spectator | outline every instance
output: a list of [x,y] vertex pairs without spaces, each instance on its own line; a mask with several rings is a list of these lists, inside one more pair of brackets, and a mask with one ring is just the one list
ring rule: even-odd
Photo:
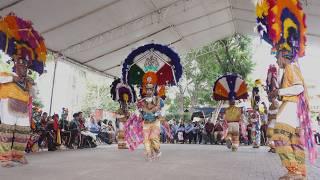
[[210,120],[208,120],[205,125],[205,129],[206,135],[205,144],[207,144],[208,140],[210,144],[213,144],[213,135],[214,125],[212,121]]
[[[80,138],[80,130],[79,115],[78,113],[74,113],[73,115],[73,119],[70,123],[71,138],[69,143],[68,146],[69,148],[73,148],[72,144],[77,144],[78,145],[79,148],[80,142],[79,144]],[[78,142],[76,143],[76,140],[78,140]]]
[[46,128],[46,134],[48,146],[48,151],[53,151],[57,150],[56,145],[56,133],[54,125],[53,117],[49,117],[51,118],[48,118],[48,120]]
[[112,143],[115,138],[115,128],[113,126],[112,121],[108,121],[107,132],[108,133],[110,138],[112,141],[111,141]]
[[219,120],[214,126],[214,140],[215,144],[222,143],[223,131],[223,120]]
[[40,122],[42,130],[44,130],[46,128],[47,124],[48,119],[47,121],[48,116],[47,112],[43,112]]
[[166,141],[166,131],[163,123],[161,121],[160,128],[160,138],[162,143],[165,143]]
[[262,124],[260,129],[261,133],[261,145],[267,145],[267,132],[268,126],[266,122],[264,121],[262,121]]
[[86,129],[85,124],[85,120],[83,116],[83,113],[82,112],[78,112],[78,118],[80,129],[81,130],[85,130]]
[[54,114],[52,117],[53,121],[53,127],[55,135],[55,140],[54,138],[56,146],[60,146],[61,144],[61,134],[59,126],[59,116],[58,114]]
[[39,134],[40,136],[38,142],[38,147],[42,149],[46,147],[48,142],[47,141],[48,134],[47,130],[47,126],[48,122],[50,122],[52,119],[51,115],[50,117],[45,111],[42,115],[40,123],[41,125],[39,130]]
[[171,124],[171,130],[172,136],[173,138],[172,143],[175,143],[175,141],[178,142],[177,132],[178,128],[178,124],[177,126],[175,119],[173,122],[173,124]]
[[98,134],[100,131],[100,127],[96,121],[95,120],[93,116],[91,114],[90,118],[90,122],[88,126],[89,131],[92,133]]
[[[315,141],[319,146],[320,144],[320,120],[318,120],[317,123],[315,135]],[[319,116],[318,117],[319,119]]]
[[252,137],[251,133],[252,135],[252,124],[250,120],[247,125],[247,136],[248,140],[247,145],[251,145],[253,142]]
[[63,145],[68,146],[70,142],[71,135],[71,131],[69,131],[69,121],[67,119],[68,115],[67,112],[64,112],[61,116],[61,118],[59,122],[59,126],[61,133],[61,138],[62,144],[65,144]]
[[200,144],[202,144],[203,139],[204,135],[203,132],[205,131],[204,128],[204,122],[203,120],[200,124],[199,122],[198,137],[197,135],[199,143]]
[[192,139],[194,144],[197,144],[198,133],[200,128],[199,127],[199,123],[197,122],[193,122],[192,125],[193,125],[192,134]]
[[98,135],[100,139],[104,142],[108,144],[112,144],[113,140],[112,137],[113,136],[108,133],[109,131],[110,133],[110,129],[112,128],[108,127],[108,119],[107,121],[106,119],[101,122],[101,127],[99,135]]
[[188,138],[189,142],[190,145],[193,138],[193,132],[192,132],[194,127],[192,123],[188,123],[186,127],[185,128],[186,137],[188,137],[184,140],[187,140]]
[[181,119],[177,130],[178,141],[179,143],[183,143],[184,144],[186,138],[185,131],[185,127],[183,119],[182,121]]

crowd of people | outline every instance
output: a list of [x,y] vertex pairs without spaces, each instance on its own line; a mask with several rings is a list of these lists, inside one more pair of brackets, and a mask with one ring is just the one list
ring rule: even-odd
[[[47,112],[42,112],[34,109],[32,121],[31,125],[32,133],[30,137],[26,148],[26,152],[34,152],[40,149],[48,148],[48,151],[54,151],[63,146],[70,149],[94,148],[100,143],[104,143],[108,144],[117,143],[117,122],[115,128],[112,121],[104,120],[96,120],[92,114],[86,121],[82,112],[74,113],[71,121],[68,120],[68,111],[64,108],[60,118],[58,114],[49,117]],[[221,112],[216,120],[211,120],[209,117],[199,121],[186,121],[181,119],[178,121],[174,119],[167,121],[162,121],[160,125],[160,139],[161,143],[180,144],[220,144],[222,145],[226,143],[225,138],[226,124],[223,111]],[[254,110],[248,110],[243,113],[242,120],[239,129],[240,134],[239,138],[240,144],[247,145],[253,145],[254,148],[259,148],[259,146],[269,145],[271,147],[270,152],[275,152],[268,139],[267,131],[269,114],[265,105],[262,111]],[[320,114],[317,118],[318,128],[314,130],[316,143],[320,145]]]
[[[160,132],[161,139],[161,143],[180,144],[225,144],[225,134],[226,128],[224,114],[225,113],[221,112],[216,120],[211,120],[210,118],[206,118],[200,121],[186,121],[181,119],[178,121],[174,119],[167,122],[162,122]],[[251,145],[255,148],[259,148],[261,146],[270,146],[270,152],[276,153],[269,139],[270,135],[269,137],[267,130],[273,116],[271,111],[268,111],[266,106],[267,105],[263,104],[264,107],[259,110],[248,110],[243,113],[242,120],[240,124],[239,130],[240,134],[239,140],[241,144],[246,145]],[[320,114],[317,118],[317,123],[314,129],[315,139],[317,144],[320,144]]]
[[166,123],[162,123],[161,126],[161,132],[160,130],[161,138],[161,142],[164,143],[179,143],[183,144],[187,143],[192,144],[190,143],[197,144],[205,144],[209,143],[212,144],[216,144],[223,143],[222,137],[223,129],[223,121],[216,121],[216,123],[210,122],[212,121],[207,120],[200,122],[185,122],[184,120],[180,120],[178,123],[176,120],[172,120],[169,124],[169,128],[167,128]]
[[116,141],[115,134],[115,128],[113,125],[112,121],[104,120],[96,120],[92,114],[88,119],[84,118],[83,112],[78,112],[73,114],[73,118],[70,122],[68,119],[68,110],[63,108],[63,112],[60,119],[58,114],[54,114],[53,116],[49,116],[47,112],[42,112],[35,109],[33,111],[33,116],[31,124],[32,134],[29,140],[26,148],[26,152],[34,152],[40,149],[48,148],[48,151],[54,151],[61,147],[62,145],[67,148],[72,149],[92,148],[96,147],[100,143],[105,143],[110,144]]

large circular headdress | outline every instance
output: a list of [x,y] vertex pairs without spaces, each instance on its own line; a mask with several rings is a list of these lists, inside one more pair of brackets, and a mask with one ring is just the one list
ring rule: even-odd
[[169,86],[176,85],[180,79],[182,75],[182,66],[180,62],[180,57],[172,49],[167,46],[152,43],[140,47],[131,52],[125,60],[123,66],[122,71],[123,81],[131,85],[138,85],[141,89],[141,94],[143,97],[145,90],[145,84],[151,83],[157,87],[157,92],[160,97],[165,97],[165,86]]
[[158,78],[157,85],[176,85],[181,77],[182,73],[182,67],[180,63],[180,58],[177,53],[176,53],[170,48],[166,46],[158,44],[146,44],[148,45],[141,46],[130,53],[126,59],[123,65],[122,73],[124,82],[135,85],[141,85],[142,78],[146,72],[155,72]]
[[246,99],[248,98],[248,94],[247,85],[240,75],[236,74],[227,74],[218,78],[215,83],[213,89],[213,99],[217,101],[234,99],[235,100]]
[[27,60],[30,66],[29,68],[41,74],[43,73],[47,54],[44,40],[40,34],[34,29],[31,22],[18,17],[12,13],[0,19],[0,49],[11,57],[17,55],[21,58]]

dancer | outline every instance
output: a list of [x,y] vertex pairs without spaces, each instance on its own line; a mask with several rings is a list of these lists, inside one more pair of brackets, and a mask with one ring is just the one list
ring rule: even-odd
[[12,13],[0,19],[0,33],[1,37],[0,48],[6,54],[12,58],[7,62],[9,63],[14,62],[13,73],[0,72],[0,117],[1,121],[0,128],[0,161],[2,166],[7,167],[12,167],[17,164],[27,164],[27,161],[24,155],[24,153],[30,134],[30,121],[32,117],[31,109],[32,105],[32,98],[35,94],[34,87],[35,84],[32,79],[28,77],[28,69],[30,74],[32,70],[40,74],[42,74],[44,70],[44,64],[46,60],[46,49],[43,38],[34,30],[31,22],[19,18]]
[[142,101],[143,105],[142,106],[142,115],[144,122],[143,126],[144,142],[146,156],[147,160],[150,160],[158,158],[161,156],[160,147],[160,123],[161,115],[160,110],[161,112],[160,101],[160,97],[156,96],[155,93],[155,89],[154,91],[155,86],[152,84],[146,84],[145,89],[146,87],[146,96]]
[[307,91],[301,71],[298,64],[298,58],[304,56],[305,50],[306,30],[305,15],[302,8],[301,3],[297,0],[276,1],[272,0],[261,0],[257,5],[258,27],[258,31],[263,39],[270,43],[273,47],[279,67],[284,70],[282,81],[279,89],[276,89],[269,93],[269,97],[272,98],[280,96],[282,101],[277,114],[276,123],[274,127],[274,133],[271,138],[275,143],[276,152],[280,157],[282,164],[289,172],[279,179],[306,179],[305,151],[304,148],[308,149],[310,162],[314,163],[316,156],[316,149],[312,132]]
[[113,100],[118,102],[120,106],[117,112],[116,120],[117,134],[118,149],[128,149],[125,137],[125,128],[127,121],[130,116],[129,108],[128,105],[136,102],[136,94],[134,89],[133,86],[131,86],[122,82],[121,79],[115,79],[111,86],[111,91],[110,89],[111,96]]
[[227,147],[232,149],[232,151],[237,151],[237,150],[239,146],[240,128],[240,126],[239,124],[241,120],[242,115],[242,111],[241,108],[235,106],[235,99],[233,98],[232,97],[229,101],[229,107],[226,109],[224,119],[225,117],[225,121],[228,123],[228,133],[226,139],[226,141]]
[[[225,121],[223,125],[224,129],[223,135],[226,136],[227,147],[232,149],[233,152],[237,151],[239,145],[240,139],[240,123],[242,120],[242,114],[243,112],[241,108],[235,106],[236,100],[247,99],[248,95],[247,85],[240,75],[236,74],[227,74],[220,77],[216,81],[213,88],[213,99],[220,101],[229,101],[229,106],[226,110],[224,118]],[[218,111],[221,111],[218,106]],[[221,108],[222,103],[220,103]]]

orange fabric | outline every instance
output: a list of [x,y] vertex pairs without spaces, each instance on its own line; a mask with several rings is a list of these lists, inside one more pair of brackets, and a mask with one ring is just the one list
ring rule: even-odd
[[271,19],[273,19],[271,26],[271,34],[274,35],[273,42],[275,44],[277,44],[280,40],[282,36],[283,30],[284,29],[288,29],[289,27],[284,24],[283,25],[282,15],[282,11],[285,9],[289,9],[294,15],[297,19],[299,23],[299,29],[300,35],[299,40],[300,38],[299,47],[299,51],[298,53],[300,57],[304,56],[305,52],[305,43],[306,39],[305,37],[307,28],[305,22],[305,15],[299,4],[298,0],[287,0],[285,1],[276,1],[276,2],[273,7],[272,5],[271,8]]
[[[286,88],[290,87],[294,85],[303,85],[303,78],[300,70],[298,66],[294,64],[290,64],[285,66],[282,84],[282,88]],[[283,101],[298,102],[298,96],[283,96],[282,99]]]
[[0,84],[0,99],[6,98],[10,98],[15,99],[28,103],[29,101],[29,93],[28,91],[24,91],[14,83],[7,83],[3,84]]
[[0,76],[12,76],[10,73],[4,72],[0,72]]
[[243,95],[248,92],[247,87],[248,86],[244,83],[242,83],[239,88],[238,92],[237,93],[238,98],[239,97]]
[[158,78],[155,72],[148,72],[144,74],[143,78],[143,82],[142,82],[145,87],[146,84],[150,84],[149,83],[154,85],[157,84],[158,80]]
[[219,82],[218,82],[216,86],[216,91],[214,92],[221,96],[226,97],[228,97],[229,92],[228,94],[228,92],[223,85]]
[[9,32],[11,33],[10,36],[12,36],[16,39],[19,40],[21,39],[18,30],[17,32],[18,26],[16,23],[15,17],[13,16],[7,16],[5,19],[5,20],[7,23],[7,25],[10,30]]
[[242,113],[241,108],[235,106],[231,106],[227,108],[225,112],[225,120],[228,122],[238,122],[242,119],[241,118]]

